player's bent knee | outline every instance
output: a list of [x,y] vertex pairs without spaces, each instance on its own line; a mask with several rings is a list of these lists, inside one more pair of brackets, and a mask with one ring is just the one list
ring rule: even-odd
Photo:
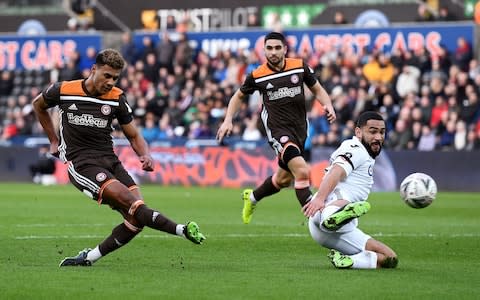
[[285,149],[282,155],[282,160],[287,166],[289,162],[289,161],[296,157],[302,156],[302,155],[299,148],[295,145],[293,144],[289,144]]
[[398,257],[394,256],[387,256],[380,264],[382,268],[396,268],[399,262]]

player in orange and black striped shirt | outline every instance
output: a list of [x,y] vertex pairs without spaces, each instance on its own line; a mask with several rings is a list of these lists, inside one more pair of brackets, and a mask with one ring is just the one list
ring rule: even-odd
[[304,145],[307,135],[307,118],[304,88],[304,84],[310,89],[318,101],[324,105],[327,117],[329,122],[335,122],[336,116],[330,98],[318,81],[309,67],[300,59],[286,58],[287,49],[285,37],[281,33],[272,32],[266,35],[264,43],[265,56],[267,61],[248,75],[244,83],[236,92],[230,100],[225,118],[217,133],[217,138],[220,142],[231,133],[233,128],[232,119],[245,97],[257,90],[262,94],[263,104],[261,115],[269,143],[277,154],[279,167],[277,171],[254,190],[246,189],[243,193],[244,206],[242,214],[243,222],[248,224],[258,201],[279,191],[283,188],[290,186],[293,180],[297,197],[302,207],[311,199],[309,168],[304,158]]
[[[113,120],[117,119],[124,133],[140,160],[144,171],[153,171],[154,163],[144,139],[134,124],[130,109],[122,90],[115,87],[125,63],[122,57],[116,50],[108,49],[99,52],[88,79],[56,83],[51,85],[33,100],[34,110],[51,143],[50,150],[68,164],[69,179],[79,190],[100,203],[108,205],[122,214],[125,221],[114,228],[111,235],[93,249],[86,249],[80,252],[78,256],[65,258],[59,266],[89,266],[100,258],[128,243],[133,238],[146,226],[172,234],[183,236],[199,245],[205,238],[199,231],[198,225],[194,222],[190,222],[185,225],[176,223],[154,210],[146,206],[138,187],[123,166],[114,152],[111,134]],[[54,126],[47,109],[58,105],[60,114],[59,137],[55,131]]]

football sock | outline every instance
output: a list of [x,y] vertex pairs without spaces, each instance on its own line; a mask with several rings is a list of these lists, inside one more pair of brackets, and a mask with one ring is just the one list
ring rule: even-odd
[[93,263],[99,259],[103,256],[99,249],[99,246],[96,246],[94,249],[88,252],[87,257],[86,259]]
[[295,192],[298,200],[300,204],[302,207],[311,200],[312,196],[312,194],[309,187],[304,187],[306,188],[295,188]]
[[365,250],[361,252],[354,255],[350,255],[354,263],[353,264],[352,268],[361,269],[376,269],[377,267],[377,255],[374,251]]
[[176,227],[176,235],[183,236],[184,236],[184,229],[185,225],[181,224],[177,224]]
[[254,204],[259,201],[265,197],[272,195],[279,192],[281,190],[276,187],[275,186],[272,181],[272,176],[267,177],[264,182],[253,191],[254,201],[252,201]]
[[[112,234],[108,237],[93,250],[98,248],[99,253],[95,252],[91,254],[93,260],[92,262],[101,257],[106,255],[111,252],[121,247],[126,244],[137,235],[140,231],[135,232],[131,230],[123,223],[121,223],[112,230]],[[87,259],[90,260],[89,257],[92,249],[87,256]],[[99,254],[101,256],[95,259],[98,255]]]
[[136,210],[134,214],[135,218],[139,222],[144,226],[145,226],[162,231],[175,235],[176,235],[176,230],[177,224],[158,212],[153,210],[149,208],[145,205],[140,205]]

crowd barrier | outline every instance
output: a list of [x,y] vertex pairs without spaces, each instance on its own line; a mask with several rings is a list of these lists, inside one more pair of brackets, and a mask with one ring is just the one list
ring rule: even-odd
[[[167,142],[151,146],[151,153],[155,160],[155,172],[144,172],[135,154],[131,148],[121,143],[117,143],[115,150],[127,169],[137,182],[164,185],[197,186],[218,186],[235,188],[256,186],[273,173],[277,166],[273,151],[266,143],[258,143],[240,142],[221,147],[215,145],[215,141],[188,141],[182,145],[177,142],[171,145]],[[396,191],[401,180],[410,173],[417,172],[423,172],[432,176],[436,181],[440,191],[480,191],[480,152],[451,152],[433,151],[429,152],[409,151],[392,151],[384,150],[377,160],[374,175],[375,180],[374,191]],[[11,181],[28,182],[32,181],[28,166],[36,161],[38,152],[36,148],[20,146],[0,147],[0,181]],[[328,163],[328,159],[333,150],[332,148],[316,148],[312,150],[311,169],[313,186],[318,187]],[[60,184],[68,183],[67,166],[58,160],[55,176]]]

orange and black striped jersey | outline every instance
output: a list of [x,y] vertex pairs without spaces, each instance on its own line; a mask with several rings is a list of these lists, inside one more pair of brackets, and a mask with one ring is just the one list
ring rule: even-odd
[[59,146],[60,158],[65,161],[74,159],[81,155],[83,157],[100,157],[113,154],[112,127],[112,121],[116,118],[120,124],[127,124],[133,120],[132,111],[127,102],[124,94],[122,90],[115,87],[109,92],[105,94],[97,96],[90,95],[85,87],[84,80],[76,80],[55,83],[51,85],[41,93],[49,107],[53,107],[58,105],[60,115],[59,126],[60,144]]
[[302,59],[286,58],[285,67],[280,71],[272,70],[267,63],[262,64],[248,75],[240,89],[243,94],[251,94],[257,90],[261,93],[263,100],[263,106],[261,117],[266,130],[268,140],[277,153],[280,151],[278,144],[279,139],[288,139],[303,149],[304,144],[307,134],[307,125],[306,104],[304,90],[304,84],[311,88],[317,81],[312,69],[308,67]]

